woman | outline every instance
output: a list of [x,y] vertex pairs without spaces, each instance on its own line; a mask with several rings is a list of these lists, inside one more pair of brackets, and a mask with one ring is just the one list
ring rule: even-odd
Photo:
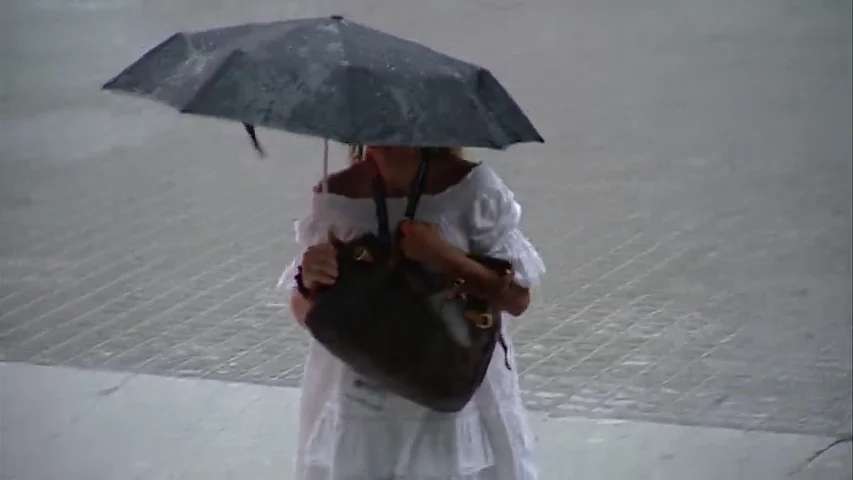
[[[312,339],[308,350],[303,383],[296,479],[307,480],[535,480],[537,475],[532,456],[532,440],[520,394],[516,369],[507,369],[503,355],[494,355],[485,380],[467,407],[454,415],[433,412],[390,393],[360,377]],[[426,186],[417,211],[417,221],[404,224],[401,244],[404,255],[433,269],[461,277],[512,316],[522,315],[530,301],[530,288],[537,285],[545,269],[539,255],[519,229],[521,209],[511,192],[491,168],[464,160],[456,149],[433,149]],[[377,172],[384,178],[388,195],[388,213],[393,226],[402,218],[409,186],[421,162],[421,149],[405,147],[367,147],[363,162],[351,149],[352,166],[327,178],[327,192],[316,189],[311,214],[297,225],[297,239],[307,250],[285,275],[292,290],[291,310],[301,324],[312,303],[298,291],[333,283],[337,274],[334,247],[328,242],[331,236],[345,241],[377,229],[371,182]],[[501,277],[467,258],[467,250],[513,261],[516,276],[509,287]]]

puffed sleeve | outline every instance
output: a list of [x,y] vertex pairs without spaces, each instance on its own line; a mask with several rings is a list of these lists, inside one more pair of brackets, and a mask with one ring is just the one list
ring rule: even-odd
[[472,246],[475,252],[511,261],[514,267],[516,284],[526,287],[533,287],[538,285],[546,270],[539,253],[520,229],[520,223],[522,210],[513,193],[494,172],[488,172],[479,188],[471,217],[471,236]]
[[300,248],[300,255],[294,258],[278,279],[277,286],[278,289],[291,290],[296,287],[295,281],[295,277],[301,258],[301,251],[314,244],[317,240],[321,229],[318,225],[318,221],[312,213],[300,220],[294,222],[295,239]]

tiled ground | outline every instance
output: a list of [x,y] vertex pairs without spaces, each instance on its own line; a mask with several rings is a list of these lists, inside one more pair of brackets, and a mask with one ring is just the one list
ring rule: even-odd
[[[526,226],[551,268],[532,312],[515,326],[514,336],[528,405],[554,414],[634,418],[776,430],[838,434],[851,431],[851,182],[850,5],[829,1],[800,6],[791,2],[641,2],[480,1],[468,4],[366,1],[347,4],[354,16],[490,66],[527,109],[549,143],[481,156],[503,174],[525,204]],[[305,339],[287,317],[283,298],[271,290],[281,270],[295,254],[291,223],[304,209],[319,168],[320,142],[263,131],[271,159],[256,160],[239,126],[178,116],[162,108],[97,92],[97,84],[175,28],[333,11],[334,1],[315,6],[257,0],[234,5],[194,0],[179,8],[164,2],[74,2],[37,2],[14,1],[0,23],[2,69],[0,99],[0,359],[292,385],[298,381]]]

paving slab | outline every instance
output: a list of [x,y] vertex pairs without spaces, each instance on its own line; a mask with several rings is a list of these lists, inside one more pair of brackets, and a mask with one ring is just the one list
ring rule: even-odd
[[[0,365],[0,417],[3,421],[0,478],[7,480],[220,480],[244,478],[285,480],[290,478],[297,426],[298,389],[195,379],[124,374],[9,363]],[[531,418],[543,480],[722,480],[780,480],[801,469],[816,452],[829,445],[834,439],[820,436],[741,431],[729,429],[667,425],[633,421],[571,418],[556,419],[538,412]],[[46,389],[53,391],[50,402],[33,400],[44,398]],[[58,410],[75,415],[56,415]],[[844,467],[849,476],[850,462]]]

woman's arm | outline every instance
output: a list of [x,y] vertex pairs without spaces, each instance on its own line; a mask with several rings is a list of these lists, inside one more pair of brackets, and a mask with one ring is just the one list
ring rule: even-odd
[[516,317],[521,315],[528,309],[531,299],[530,290],[517,284],[511,277],[502,276],[472,259],[463,251],[450,245],[447,249],[442,249],[442,253],[437,259],[437,267],[453,278],[458,278],[464,280],[463,290],[478,298],[485,300],[496,305],[502,310]]

